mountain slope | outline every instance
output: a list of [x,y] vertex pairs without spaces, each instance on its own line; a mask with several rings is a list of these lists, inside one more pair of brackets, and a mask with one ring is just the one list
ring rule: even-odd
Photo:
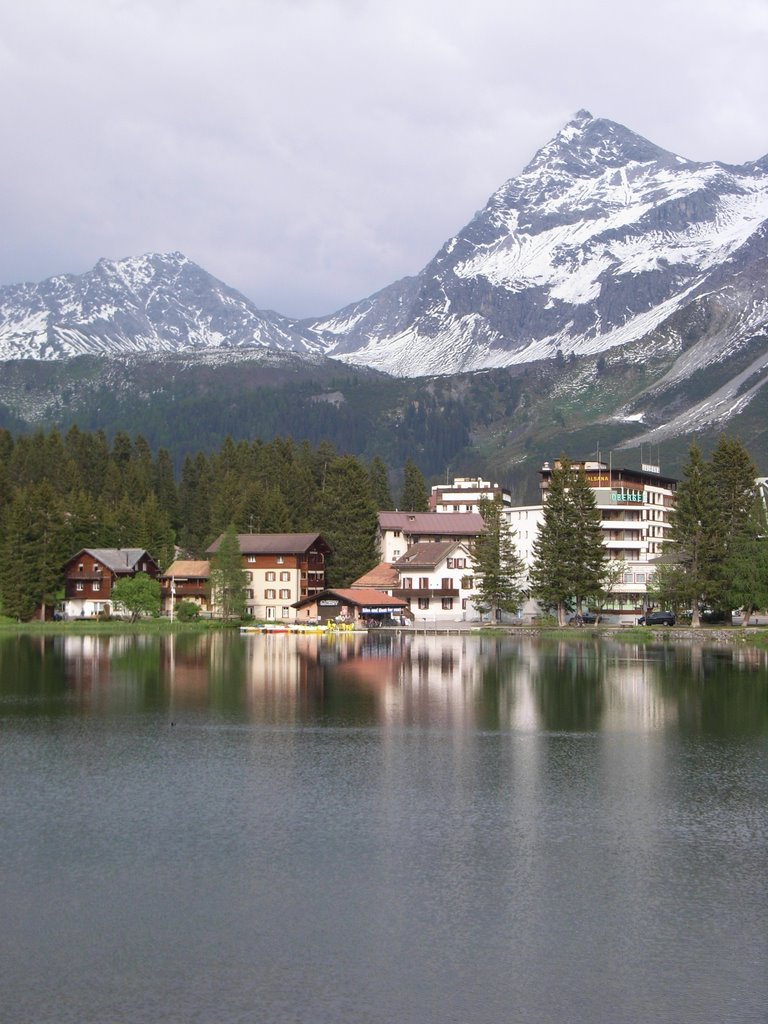
[[[554,357],[557,352],[594,353],[642,339],[713,287],[724,288],[755,259],[765,257],[768,214],[768,170],[765,160],[739,167],[691,162],[659,148],[624,127],[582,111],[539,151],[520,176],[503,185],[468,225],[444,246],[424,271],[330,317],[300,326],[314,331],[334,357],[404,376],[452,373]],[[764,283],[753,279],[747,331],[768,321],[768,300]]]
[[88,274],[57,276],[39,284],[24,284],[0,288],[0,359],[59,359],[87,354],[118,355],[141,352],[176,352],[239,348],[255,348],[318,353],[322,348],[310,338],[295,333],[287,320],[276,314],[261,312],[241,294],[225,285],[179,253],[163,255],[153,254],[113,262],[102,259]]

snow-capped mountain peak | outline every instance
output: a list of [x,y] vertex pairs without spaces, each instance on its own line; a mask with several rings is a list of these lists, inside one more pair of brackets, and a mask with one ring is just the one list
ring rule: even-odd
[[114,261],[102,259],[86,274],[56,276],[36,285],[23,284],[0,289],[0,358],[58,359],[84,354],[152,353],[240,348],[269,349],[312,353],[319,350],[313,338],[296,333],[285,318],[258,310],[249,300],[200,268],[180,252],[162,254],[153,253]]

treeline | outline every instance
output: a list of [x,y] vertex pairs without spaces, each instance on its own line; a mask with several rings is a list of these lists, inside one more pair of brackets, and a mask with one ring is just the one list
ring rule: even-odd
[[[232,523],[239,533],[321,532],[335,552],[327,570],[331,586],[344,586],[376,564],[377,511],[394,507],[387,466],[378,456],[366,462],[353,455],[340,454],[330,442],[310,443],[281,439],[234,442],[227,437],[216,453],[187,455],[177,476],[170,451],[162,447],[154,453],[144,437],[118,432],[110,444],[103,431],[86,432],[73,425],[63,436],[56,430],[15,437],[7,430],[0,430],[0,604],[3,614],[25,620],[43,604],[50,604],[60,591],[62,563],[84,547],[138,547],[147,549],[165,569],[178,551],[187,558],[203,558],[207,547]],[[419,470],[408,460],[400,508],[425,508],[426,486]]]
[[651,589],[659,602],[691,614],[692,624],[697,627],[705,610],[714,618],[730,619],[731,609],[743,609],[743,622],[748,623],[753,610],[768,607],[768,528],[765,505],[756,483],[757,469],[741,440],[722,435],[708,460],[704,459],[697,445],[691,445],[678,487],[668,540]]

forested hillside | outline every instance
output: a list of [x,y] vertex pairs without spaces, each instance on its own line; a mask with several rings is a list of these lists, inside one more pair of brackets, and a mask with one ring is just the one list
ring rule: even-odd
[[207,546],[232,523],[239,532],[321,532],[335,551],[328,568],[328,583],[343,586],[375,564],[376,511],[394,505],[387,469],[378,457],[368,462],[338,451],[327,441],[314,446],[276,438],[269,442],[225,440],[216,452],[186,455],[177,480],[170,452],[163,447],[154,452],[142,434],[132,438],[120,431],[110,443],[102,431],[88,432],[72,426],[63,437],[57,430],[16,437],[0,429],[0,592],[3,614],[28,619],[42,602],[52,603],[61,584],[60,570],[65,560],[84,547],[145,547],[165,569],[178,547],[186,557],[204,557]]

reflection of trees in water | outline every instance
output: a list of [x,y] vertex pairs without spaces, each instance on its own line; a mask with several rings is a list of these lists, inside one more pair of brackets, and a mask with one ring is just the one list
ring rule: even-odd
[[67,684],[61,648],[53,642],[54,638],[48,638],[9,634],[0,638],[0,695],[3,701],[3,716],[39,715],[41,711],[50,715],[66,714],[79,709],[68,698],[71,689]]
[[531,684],[539,710],[542,728],[548,731],[593,731],[599,728],[604,710],[604,662],[600,644],[596,641],[542,643],[542,654],[531,674]]
[[661,693],[676,704],[680,731],[685,734],[718,736],[757,735],[768,733],[768,654],[755,648],[737,647],[710,647],[696,644],[665,649],[665,671],[659,674]]

